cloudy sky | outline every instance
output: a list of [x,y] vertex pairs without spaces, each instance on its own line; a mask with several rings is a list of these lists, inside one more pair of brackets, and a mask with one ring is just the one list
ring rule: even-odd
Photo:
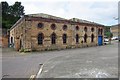
[[[91,1],[83,0],[85,1],[81,0],[48,0],[50,1],[46,0],[28,0],[30,1],[24,0],[18,0],[18,1],[22,2],[22,4],[25,8],[25,14],[31,14],[40,13],[44,13],[60,17],[68,19],[74,18],[78,18],[91,21],[106,25],[114,25],[118,23],[118,21],[113,18],[119,17],[118,16],[118,0],[108,0],[110,1],[104,0],[89,0]],[[9,4],[10,5],[15,4],[13,3],[17,0],[7,0],[7,1]]]

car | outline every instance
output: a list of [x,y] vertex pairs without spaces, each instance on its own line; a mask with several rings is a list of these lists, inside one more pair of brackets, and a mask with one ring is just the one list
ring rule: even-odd
[[110,44],[109,43],[109,39],[105,38],[104,41],[104,45]]
[[118,37],[118,41],[120,42],[120,37]]
[[117,37],[112,37],[111,40],[117,40],[119,38]]

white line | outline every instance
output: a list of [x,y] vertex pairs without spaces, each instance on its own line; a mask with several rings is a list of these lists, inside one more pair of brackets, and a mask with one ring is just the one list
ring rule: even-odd
[[42,64],[39,71],[36,76],[36,78],[40,78],[39,77],[43,69],[43,64]]
[[34,79],[36,75],[31,75],[29,80],[34,80]]

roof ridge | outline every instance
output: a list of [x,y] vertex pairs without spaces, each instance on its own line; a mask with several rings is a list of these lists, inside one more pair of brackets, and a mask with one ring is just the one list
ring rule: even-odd
[[42,13],[38,13],[36,14],[28,14],[28,16],[38,17],[51,18],[56,19],[67,20],[67,19],[55,16],[48,14]]

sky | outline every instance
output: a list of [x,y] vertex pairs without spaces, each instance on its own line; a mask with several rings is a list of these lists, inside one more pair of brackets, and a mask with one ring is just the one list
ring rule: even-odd
[[[30,14],[43,13],[48,14],[59,17],[66,18],[66,19],[77,18],[90,21],[99,23],[107,26],[114,25],[118,23],[118,22],[119,21],[114,19],[118,17],[118,0],[17,0],[20,1],[24,7],[25,11],[25,14]],[[16,0],[7,0],[7,1],[9,5],[13,5],[16,1]]]

